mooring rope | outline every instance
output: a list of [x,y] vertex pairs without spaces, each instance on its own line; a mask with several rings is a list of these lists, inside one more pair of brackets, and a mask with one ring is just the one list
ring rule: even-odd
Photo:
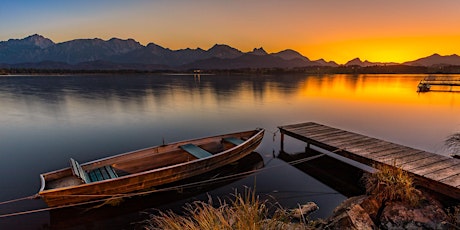
[[275,140],[276,136],[276,133],[280,132],[279,131],[279,129],[277,129],[277,130],[273,132],[268,130],[264,130],[267,132],[273,134],[273,138],[272,139],[274,143],[276,139]]
[[0,205],[16,202],[24,200],[28,200],[35,199],[39,198],[38,194],[33,195],[29,196],[16,199],[0,202]]
[[[10,217],[15,216],[35,213],[40,212],[66,208],[79,206],[106,201],[113,199],[117,199],[130,197],[134,196],[145,195],[158,192],[163,192],[187,188],[191,188],[213,183],[222,182],[226,181],[240,178],[244,178],[246,175],[259,173],[264,170],[269,170],[280,167],[284,167],[286,165],[276,165],[274,166],[266,167],[243,172],[226,176],[213,178],[206,180],[189,183],[187,184],[170,187],[148,191],[134,193],[120,194],[99,194],[95,195],[91,194],[60,195],[57,196],[74,197],[109,197],[106,198],[73,204],[31,210],[5,214],[0,215],[0,218]],[[327,154],[322,154],[310,157],[288,162],[288,165],[294,165],[303,163],[323,156]],[[38,194],[30,196],[16,199],[2,202],[0,204],[4,204],[11,203],[23,200],[31,199],[35,199],[41,197]]]

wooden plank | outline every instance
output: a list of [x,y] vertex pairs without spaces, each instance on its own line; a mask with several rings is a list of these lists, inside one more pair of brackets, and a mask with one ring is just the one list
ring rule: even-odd
[[288,129],[293,129],[298,127],[302,127],[317,126],[324,126],[317,123],[311,122],[307,122],[305,123],[294,124],[282,126],[279,128]]
[[309,135],[310,138],[320,141],[331,139],[337,138],[341,136],[341,135],[348,134],[344,131],[331,131],[333,132],[326,133],[322,133],[318,135]]
[[[382,142],[375,145],[368,147],[370,148],[363,149],[364,154],[362,154],[362,155],[372,158],[375,156],[377,156],[378,153],[384,152],[388,152],[389,150],[400,149],[401,149],[400,146],[398,146],[394,144],[386,142]],[[373,153],[374,155],[372,155]]]
[[332,135],[336,133],[344,132],[345,131],[337,130],[333,130],[325,129],[323,130],[315,131],[309,130],[305,130],[297,131],[298,134],[302,135],[307,136],[310,138],[315,139],[325,135]]
[[446,184],[450,185],[454,187],[460,188],[460,174],[455,175],[450,177],[445,178],[440,181]]
[[106,169],[104,168],[106,167],[102,167],[98,169],[101,173],[103,178],[103,180],[110,179],[110,177]]
[[346,136],[344,134],[341,138],[330,140],[326,140],[330,143],[336,145],[351,143],[351,142],[361,140],[363,139],[363,137],[355,134],[351,134],[350,132],[350,134]]
[[439,161],[440,159],[438,156],[433,154],[429,157],[425,158],[412,162],[409,163],[403,166],[405,170],[410,170],[410,171],[414,169],[421,168]]
[[399,157],[395,159],[396,161],[395,165],[396,167],[400,167],[401,165],[409,163],[413,161],[415,161],[426,157],[428,157],[423,155],[422,156],[423,152],[422,150],[415,149],[410,151],[414,153],[413,154],[409,154],[405,156]]
[[315,139],[315,137],[323,135],[330,135],[330,131],[329,130],[322,132],[310,132],[306,130],[302,130],[304,131],[300,131],[294,132],[298,135],[304,136],[312,139]]
[[367,141],[366,141],[354,144],[351,144],[347,147],[343,146],[347,149],[347,151],[360,155],[368,155],[369,151],[369,149],[380,146],[382,146],[382,144],[386,144],[383,141],[375,139]]
[[381,143],[379,142],[381,141],[370,138],[367,138],[363,139],[357,139],[348,143],[337,144],[336,146],[339,148],[345,149],[353,151],[355,151],[355,149],[363,149],[363,146],[368,146],[369,144],[376,143]]
[[347,150],[348,151],[352,152],[354,154],[362,156],[368,158],[370,158],[366,156],[368,155],[372,152],[376,152],[388,149],[388,148],[381,145],[383,143],[379,142],[375,142],[371,143],[368,143],[363,145],[357,146],[348,147]]
[[325,136],[326,137],[314,138],[319,141],[323,141],[334,142],[334,143],[340,140],[345,140],[356,137],[355,136],[355,135],[343,131],[342,133],[337,133],[333,135]]
[[92,171],[89,173],[90,181],[91,182],[93,182],[98,181],[97,177],[94,171]]
[[113,168],[114,167],[108,166],[104,166],[107,172],[108,172],[111,179],[115,178],[119,177],[118,176]]
[[223,138],[223,140],[224,140],[235,145],[240,145],[240,144],[244,143],[244,141],[238,138],[232,137],[226,137],[228,138]]
[[391,154],[378,157],[377,157],[374,159],[382,163],[392,166],[397,163],[397,159],[407,156],[409,156],[417,153],[421,151],[419,150],[411,149],[413,150],[405,150],[401,151]]
[[212,154],[201,148],[193,144],[188,144],[184,145],[181,145],[180,148],[186,151],[196,157],[200,159],[200,158],[204,158],[212,156]]
[[432,156],[433,155],[424,151],[418,150],[421,151],[416,154],[410,155],[399,160],[402,162],[397,163],[396,166],[399,167],[407,166],[414,163],[414,162],[418,162],[423,159],[428,158]]
[[424,167],[411,170],[413,173],[424,176],[433,172],[449,167],[454,163],[455,164],[457,164],[457,162],[453,162],[448,159],[446,159],[442,161],[438,161],[432,164],[428,165],[427,165]]
[[72,158],[70,158],[70,163],[73,174],[78,177],[81,178],[79,168],[78,170],[79,166],[80,165],[76,165],[79,164]]
[[365,156],[371,159],[376,159],[380,157],[385,157],[383,156],[395,154],[406,150],[398,146],[394,146],[393,148],[390,148],[383,150],[371,152],[367,155]]
[[454,175],[460,174],[460,164],[454,164],[446,166],[445,167],[441,169],[424,175],[425,177],[430,178],[434,180],[440,181]]
[[72,158],[70,158],[71,165],[72,171],[74,174],[76,176],[81,179],[84,183],[90,183],[91,181],[87,174],[82,168],[78,162]]
[[102,181],[103,179],[102,175],[99,169],[98,169],[94,170],[94,171],[98,181]]
[[312,126],[298,127],[294,127],[284,128],[284,129],[289,131],[292,132],[298,132],[304,130],[321,130],[330,129],[332,128],[320,125],[310,125]]

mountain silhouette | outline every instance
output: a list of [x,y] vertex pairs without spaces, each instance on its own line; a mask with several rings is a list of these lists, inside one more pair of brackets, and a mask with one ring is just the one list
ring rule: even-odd
[[442,56],[438,54],[433,54],[433,55],[415,60],[413,61],[405,62],[404,64],[408,65],[417,66],[436,66],[455,65],[460,65],[460,56],[456,55],[457,54],[446,56]]
[[398,65],[398,63],[390,62],[370,62],[367,60],[366,59],[363,63],[360,58],[356,58],[349,61],[344,65],[347,66],[359,66],[363,67],[376,66],[383,66]]
[[[273,68],[298,68],[314,66],[336,67],[340,65],[332,61],[327,62],[323,59],[313,61],[294,50],[288,49],[275,53],[268,53],[261,47],[246,53],[225,44],[216,44],[206,51],[200,48],[192,49],[188,48],[184,49],[174,50],[152,43],[145,46],[132,39],[123,39],[115,38],[104,40],[98,38],[90,39],[78,39],[57,43],[41,35],[35,34],[22,39],[11,39],[0,42],[0,67],[57,69],[109,69],[164,70],[207,69]],[[455,65],[460,65],[460,59],[458,55],[443,56],[435,54],[430,56],[403,63],[403,65],[420,66]],[[386,63],[362,61],[358,57],[344,64],[347,66],[359,66],[394,65],[398,63]]]

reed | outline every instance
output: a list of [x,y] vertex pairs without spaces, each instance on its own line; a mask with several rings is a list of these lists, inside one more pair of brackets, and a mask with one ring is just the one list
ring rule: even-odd
[[246,189],[243,195],[236,191],[233,195],[233,200],[228,203],[219,199],[219,204],[214,206],[211,198],[207,203],[199,201],[186,205],[184,215],[179,215],[171,211],[163,212],[157,215],[153,216],[147,222],[146,229],[160,229],[179,230],[187,229],[191,230],[240,229],[250,230],[263,229],[311,229],[308,223],[301,222],[297,223],[292,223],[287,211],[279,207],[270,215],[271,211],[267,200],[262,200],[250,189]]
[[374,173],[370,174],[366,174],[364,177],[365,185],[367,193],[374,196],[377,200],[383,203],[390,201],[401,201],[409,204],[415,206],[420,202],[421,196],[420,192],[416,189],[413,183],[413,178],[405,171],[398,167],[394,166],[374,166],[378,170]]

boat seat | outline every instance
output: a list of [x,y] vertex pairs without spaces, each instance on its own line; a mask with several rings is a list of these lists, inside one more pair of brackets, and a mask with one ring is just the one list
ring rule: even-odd
[[111,166],[104,166],[93,170],[88,173],[84,170],[83,170],[78,162],[72,158],[70,158],[71,166],[73,174],[79,178],[85,183],[89,183],[109,179],[117,178],[118,176],[115,171]]
[[105,180],[110,179],[117,178],[118,176],[114,170],[111,166],[102,166],[104,167],[97,168],[89,172],[88,174],[90,178],[91,182],[93,182]]
[[238,139],[240,138],[232,137],[226,137],[228,138],[223,138],[224,141],[231,143],[235,145],[239,145],[245,142],[243,141],[245,140]]
[[193,144],[184,144],[186,145],[181,145],[180,148],[191,154],[199,159],[201,158],[205,158],[211,156],[212,156],[212,154],[205,150]]

